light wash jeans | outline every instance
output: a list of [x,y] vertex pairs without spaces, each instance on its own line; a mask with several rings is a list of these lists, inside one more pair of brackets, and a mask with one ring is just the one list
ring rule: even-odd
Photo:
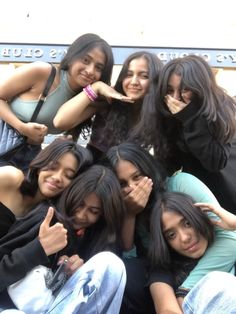
[[184,300],[183,305],[183,310],[184,314],[236,314],[236,277],[230,273],[214,271],[210,273],[201,279],[191,290],[187,295]]
[[[54,301],[46,312],[39,314],[94,314],[118,314],[120,309],[121,303],[126,282],[126,273],[124,265],[121,259],[120,259],[114,254],[110,252],[102,252],[97,254],[93,257],[74,273],[67,281]],[[24,314],[24,312],[16,310],[10,309],[0,313],[5,314]]]

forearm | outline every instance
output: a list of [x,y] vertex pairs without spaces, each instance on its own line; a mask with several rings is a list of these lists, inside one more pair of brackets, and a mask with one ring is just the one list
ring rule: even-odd
[[54,125],[57,129],[66,130],[72,129],[74,127],[91,117],[96,113],[96,109],[94,106],[90,106],[91,102],[91,101],[83,91],[62,105],[58,111],[53,121]]
[[156,313],[161,314],[183,314],[182,309],[181,309],[175,296],[173,288],[167,284],[162,282],[157,282],[150,285],[150,290],[151,294],[154,304],[156,312]]
[[135,222],[136,220],[134,215],[127,215],[124,221],[124,223],[122,229],[123,251],[128,251],[132,249],[134,245],[134,240],[135,226]]

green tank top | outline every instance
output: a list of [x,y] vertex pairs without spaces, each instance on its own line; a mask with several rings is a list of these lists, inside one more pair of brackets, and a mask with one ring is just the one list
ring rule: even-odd
[[[58,110],[63,104],[77,94],[73,91],[68,84],[67,72],[62,70],[60,72],[60,83],[55,90],[52,91],[47,97],[41,109],[35,122],[39,123],[44,124],[48,127],[48,134],[58,134],[62,132],[55,128],[53,124],[53,120]],[[36,106],[39,100],[28,100],[30,101],[23,100],[18,97],[17,96],[10,104],[11,109],[19,119],[25,122],[29,122]]]

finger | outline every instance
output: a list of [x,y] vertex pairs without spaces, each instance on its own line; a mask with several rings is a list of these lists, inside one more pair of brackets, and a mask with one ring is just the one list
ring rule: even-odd
[[35,129],[40,130],[44,130],[45,129],[45,125],[40,124],[36,123],[34,123],[33,126]]
[[64,261],[69,259],[70,258],[66,255],[64,255],[60,256],[60,258],[58,260],[57,265],[59,265],[63,263]]
[[49,207],[47,213],[46,217],[45,218],[40,227],[40,229],[48,229],[50,227],[50,223],[53,217],[54,213],[54,209],[53,207]]
[[215,205],[208,203],[195,203],[194,205],[197,207],[201,208],[203,211],[210,211],[216,213],[217,209],[216,209]]
[[84,264],[84,260],[80,258],[79,258],[72,264],[71,264],[70,268],[70,272],[72,273],[82,266]]

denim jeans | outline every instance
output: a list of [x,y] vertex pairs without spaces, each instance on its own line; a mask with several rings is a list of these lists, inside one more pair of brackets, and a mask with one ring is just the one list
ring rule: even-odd
[[123,262],[115,254],[108,252],[103,252],[94,256],[79,269],[66,283],[47,312],[47,314],[74,314],[78,313],[95,314],[118,314],[120,307],[126,282],[126,274]]
[[236,280],[235,276],[229,273],[215,271],[210,273],[201,279],[188,294],[185,298],[183,304],[183,310],[184,314],[236,314]]
[[[73,274],[67,281],[47,311],[40,313],[41,314],[89,314],[118,314],[119,312],[126,282],[126,272],[123,262],[114,254],[110,252],[102,252],[97,254],[88,261]],[[25,314],[21,310],[9,309],[0,313],[5,314]]]

